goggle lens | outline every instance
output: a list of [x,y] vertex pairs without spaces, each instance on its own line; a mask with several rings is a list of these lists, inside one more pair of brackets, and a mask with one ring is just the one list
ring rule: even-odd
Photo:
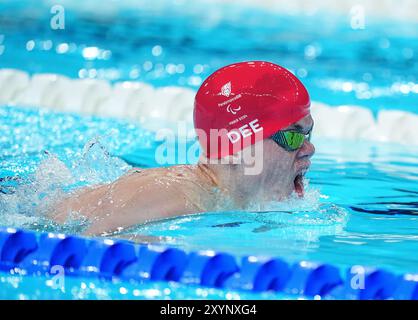
[[279,131],[274,134],[271,137],[273,141],[274,141],[286,150],[289,151],[294,151],[300,148],[303,144],[305,140],[311,141],[310,140],[311,136],[311,132],[307,135],[297,131]]

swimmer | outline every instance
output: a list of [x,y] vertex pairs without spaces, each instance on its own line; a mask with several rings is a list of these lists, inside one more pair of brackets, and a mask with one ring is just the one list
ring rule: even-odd
[[[245,210],[250,203],[268,201],[282,201],[294,193],[300,197],[304,194],[303,177],[310,165],[310,160],[315,150],[310,140],[313,124],[313,120],[310,114],[310,99],[307,91],[301,82],[289,71],[272,63],[260,61],[251,61],[230,65],[217,70],[204,81],[196,94],[194,109],[194,124],[202,152],[197,165],[181,165],[148,169],[134,169],[110,184],[101,185],[81,190],[58,203],[51,212],[51,218],[60,223],[65,222],[71,214],[79,214],[90,221],[86,235],[102,235],[154,220],[201,212],[209,212],[225,210]],[[249,162],[258,172],[247,173]]]

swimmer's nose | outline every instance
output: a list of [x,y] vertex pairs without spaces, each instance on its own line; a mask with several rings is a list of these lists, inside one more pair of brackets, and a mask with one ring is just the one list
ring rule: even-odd
[[298,153],[298,158],[302,158],[306,157],[310,158],[314,155],[315,151],[315,147],[314,146],[310,141],[306,140],[305,140],[303,144]]

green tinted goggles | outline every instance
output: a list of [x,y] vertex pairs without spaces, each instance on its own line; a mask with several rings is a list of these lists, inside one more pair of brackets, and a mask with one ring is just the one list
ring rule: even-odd
[[288,130],[290,131],[279,131],[272,135],[271,139],[286,150],[289,151],[295,151],[302,147],[303,144],[305,140],[306,140],[310,141],[311,137],[311,131],[307,134],[306,134],[296,131]]

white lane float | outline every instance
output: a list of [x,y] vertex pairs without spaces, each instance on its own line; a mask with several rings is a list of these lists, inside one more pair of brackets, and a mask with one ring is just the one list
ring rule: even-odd
[[[24,71],[11,69],[0,69],[0,104],[33,107],[41,107],[59,111],[80,113],[119,118],[135,121],[150,130],[158,130],[163,127],[174,128],[178,123],[185,122],[189,128],[193,121],[194,90],[178,86],[171,86],[156,88],[146,83],[127,81],[119,82],[112,85],[105,80],[87,79],[71,79],[64,76],[53,74],[35,74],[31,76]],[[418,115],[413,113],[399,110],[381,110],[376,118],[368,108],[349,105],[331,106],[313,100],[311,110],[315,123],[315,136],[356,140],[367,140],[418,145]]]
[[27,88],[30,80],[30,76],[25,72],[19,70],[9,69],[0,69],[0,104],[15,104],[18,102],[17,99],[21,92]]

